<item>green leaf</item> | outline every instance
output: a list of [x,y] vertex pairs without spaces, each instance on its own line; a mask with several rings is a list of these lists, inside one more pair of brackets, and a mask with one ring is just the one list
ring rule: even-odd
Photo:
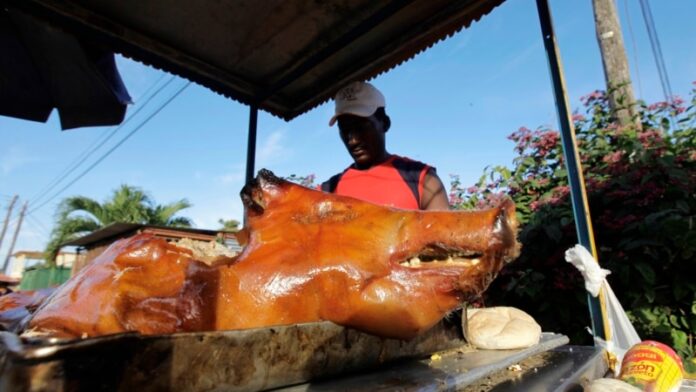
[[649,284],[655,284],[655,273],[652,267],[648,264],[644,262],[639,262],[634,264],[634,266],[638,271],[646,282]]
[[669,316],[669,321],[672,326],[676,328],[679,328],[680,326],[678,317],[675,315],[673,314]]
[[683,331],[675,329],[670,330],[670,336],[671,336],[674,348],[680,351],[688,345],[687,340],[687,334]]
[[689,322],[687,318],[688,317],[682,316],[680,317],[679,318],[679,322],[681,327],[689,329]]
[[560,242],[560,241],[562,237],[562,233],[560,229],[557,225],[553,224],[548,224],[544,226],[544,230],[548,237],[552,239],[556,243]]
[[675,299],[678,301],[684,298],[689,292],[685,286],[685,285],[679,283],[675,283],[672,291]]
[[653,288],[651,287],[647,287],[645,290],[644,295],[648,303],[654,303],[655,297],[655,292]]
[[684,360],[684,367],[686,372],[691,374],[696,373],[696,358],[692,357]]
[[689,213],[690,208],[689,207],[688,203],[684,200],[677,200],[675,204],[678,209],[685,213]]

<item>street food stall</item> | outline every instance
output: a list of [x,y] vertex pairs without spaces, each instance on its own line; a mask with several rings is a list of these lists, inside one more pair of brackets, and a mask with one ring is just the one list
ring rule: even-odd
[[[2,331],[0,367],[4,373],[0,390],[126,389],[229,390],[260,390],[285,387],[289,390],[369,390],[397,388],[439,390],[462,390],[466,388],[531,390],[542,386],[546,390],[569,390],[606,374],[607,367],[602,348],[568,346],[566,336],[546,332],[538,344],[526,349],[493,351],[477,350],[465,345],[461,321],[445,321],[412,341],[380,338],[325,322],[221,332],[198,332],[147,336],[131,333],[74,340],[19,337]],[[288,121],[330,99],[340,87],[354,80],[368,80],[401,64],[494,10],[503,0],[448,0],[222,2],[214,0],[191,2],[154,0],[146,3],[110,0],[72,1],[38,0],[5,0],[2,6],[55,27],[89,43],[186,78],[249,106],[246,183],[251,183],[255,173],[257,110],[264,110]],[[547,0],[537,0],[543,41],[546,48],[554,89],[579,243],[595,254],[591,225],[558,52]],[[601,296],[588,298],[593,334],[609,340]]]

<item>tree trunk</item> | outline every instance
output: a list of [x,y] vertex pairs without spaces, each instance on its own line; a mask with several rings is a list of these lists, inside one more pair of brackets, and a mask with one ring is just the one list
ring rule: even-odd
[[630,78],[630,74],[620,26],[614,0],[593,0],[593,6],[597,36],[602,58],[609,102],[613,117],[623,126],[633,124],[641,129],[640,120],[637,115],[634,96]]

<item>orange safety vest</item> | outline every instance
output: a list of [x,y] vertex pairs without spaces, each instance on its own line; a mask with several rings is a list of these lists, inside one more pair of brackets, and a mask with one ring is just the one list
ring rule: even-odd
[[321,190],[333,193],[352,197],[377,204],[404,209],[419,209],[426,175],[430,172],[434,174],[436,169],[423,163],[403,157],[393,155],[384,162],[364,170],[356,169],[353,165],[321,184]]

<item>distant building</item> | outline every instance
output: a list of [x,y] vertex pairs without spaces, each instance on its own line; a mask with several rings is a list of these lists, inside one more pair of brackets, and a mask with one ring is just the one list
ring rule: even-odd
[[[13,278],[21,279],[26,269],[44,263],[44,256],[42,251],[18,251],[13,253],[8,266],[7,275]],[[56,258],[56,266],[63,267],[71,268],[76,260],[77,254],[74,252],[59,252]]]
[[73,275],[99,255],[114,242],[120,239],[132,236],[139,233],[149,233],[155,236],[169,240],[179,240],[185,238],[207,242],[218,240],[222,241],[230,250],[238,252],[241,248],[234,233],[220,230],[210,230],[187,228],[169,227],[124,223],[115,223],[84,236],[65,243],[60,246],[76,246],[78,256],[72,270]]
[[0,296],[9,293],[15,289],[20,282],[20,280],[0,273]]

